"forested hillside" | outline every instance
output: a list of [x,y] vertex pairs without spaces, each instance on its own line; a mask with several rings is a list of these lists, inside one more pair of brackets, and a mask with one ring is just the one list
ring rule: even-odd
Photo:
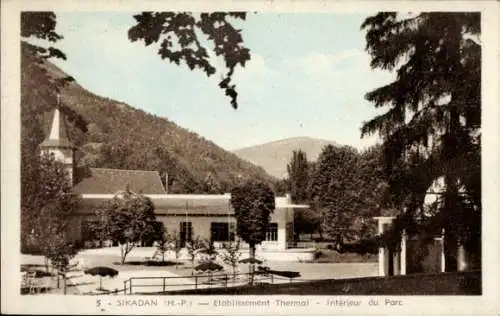
[[[260,179],[270,183],[274,181],[263,169],[243,160],[219,147],[212,142],[196,134],[180,127],[167,119],[150,114],[123,103],[95,95],[74,82],[69,82],[60,92],[62,104],[68,108],[64,111],[68,120],[69,132],[72,141],[78,148],[77,156],[78,166],[99,167],[126,169],[157,170],[161,172],[163,182],[167,171],[169,176],[169,193],[216,193],[229,192],[234,183],[242,178]],[[23,171],[30,162],[29,157],[37,153],[37,145],[44,139],[48,132],[52,111],[56,102],[56,90],[44,79],[43,68],[54,78],[69,77],[49,61],[40,66],[34,63],[28,52],[23,49],[22,60],[21,97]]]

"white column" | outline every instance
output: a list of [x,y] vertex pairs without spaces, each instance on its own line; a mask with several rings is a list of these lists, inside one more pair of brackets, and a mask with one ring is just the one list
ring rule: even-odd
[[441,238],[441,272],[445,272],[446,270],[446,265],[445,248],[445,231],[446,230],[442,229]]
[[464,246],[462,242],[459,241],[458,245],[457,254],[457,267],[458,271],[463,271],[467,270],[467,254]]
[[406,230],[403,229],[402,233],[401,246],[401,256],[400,265],[401,263],[400,274],[402,275],[406,275],[406,271],[407,265],[406,261],[407,257],[407,237]]
[[[378,261],[379,272],[379,276],[384,276],[386,275],[386,271],[385,267],[387,263],[386,264],[385,255],[385,248],[381,246],[382,247],[379,247]],[[383,223],[381,219],[378,219],[378,231],[379,235],[383,233]]]
[[[385,276],[388,274],[389,268],[388,264],[389,262],[389,253],[385,247],[379,247],[379,276]],[[390,224],[395,217],[375,217],[376,220],[378,220],[378,233],[379,235],[383,234],[384,230],[384,226],[387,224]]]
[[396,251],[392,254],[393,258],[393,274],[396,275],[400,275],[401,273],[401,253],[400,251]]

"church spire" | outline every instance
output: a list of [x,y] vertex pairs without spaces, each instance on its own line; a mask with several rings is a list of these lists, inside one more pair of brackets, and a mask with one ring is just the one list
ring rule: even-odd
[[54,110],[51,127],[49,135],[41,145],[41,147],[51,147],[70,148],[74,148],[68,138],[68,133],[66,123],[60,112],[60,96],[58,93],[57,98],[57,102]]
[[54,113],[49,139],[58,140],[60,140],[61,136],[60,129],[61,124],[60,119],[60,108],[59,110],[60,104],[60,96],[58,93],[57,98],[57,102]]
[[66,122],[60,112],[60,102],[61,104],[59,93],[57,96],[57,102],[54,110],[50,132],[48,137],[40,145],[42,154],[46,153],[54,155],[55,159],[64,165],[72,185],[74,183],[73,178],[74,160],[75,148],[68,138]]

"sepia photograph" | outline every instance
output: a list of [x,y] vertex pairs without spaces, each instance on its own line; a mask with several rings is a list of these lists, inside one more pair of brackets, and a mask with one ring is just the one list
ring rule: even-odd
[[[127,313],[127,308],[150,308],[169,314],[169,307],[201,306],[190,299],[205,296],[209,310],[231,314],[231,308],[279,308],[301,314],[314,307],[330,313],[365,306],[400,306],[408,296],[483,298],[486,254],[484,221],[484,80],[484,12],[477,10],[369,10],[347,11],[211,10],[99,10],[18,10],[19,104],[9,105],[18,109],[18,139],[18,216],[7,219],[18,222],[15,249],[10,244],[9,253],[20,257],[10,267],[18,283],[7,291],[19,293],[19,299],[90,299],[95,312]],[[2,153],[2,175],[7,174]],[[5,191],[2,182],[2,210]]]

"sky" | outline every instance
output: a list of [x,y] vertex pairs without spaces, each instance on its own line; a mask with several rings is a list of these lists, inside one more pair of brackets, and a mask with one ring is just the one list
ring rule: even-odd
[[360,129],[363,122],[372,118],[377,113],[373,105],[363,99],[366,93],[389,82],[393,76],[389,72],[370,69],[370,57],[365,51],[365,33],[359,28],[366,15],[343,13],[248,13],[246,21],[238,22],[245,44],[251,51],[251,59],[244,68],[237,69],[233,79],[237,87],[239,108],[234,110],[224,92],[216,86],[221,77],[217,74],[209,78],[201,71],[192,71],[185,65],[178,66],[160,58],[156,46],[146,47],[143,42],[129,42],[127,30],[134,25],[133,12],[57,12],[57,32],[65,37],[55,45],[69,57],[66,61],[54,61],[60,68],[76,79],[79,84],[95,94],[117,100],[165,118],[216,143],[227,151],[290,137],[305,136],[330,140],[362,149],[376,142],[376,137],[361,139]]

